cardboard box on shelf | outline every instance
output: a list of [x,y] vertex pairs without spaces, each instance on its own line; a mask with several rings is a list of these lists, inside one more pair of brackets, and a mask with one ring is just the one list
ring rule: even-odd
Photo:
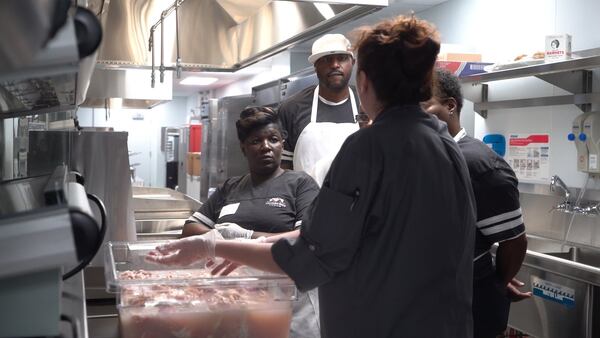
[[196,152],[192,153],[192,176],[200,176],[201,168],[201,152]]
[[440,53],[438,56],[438,61],[448,61],[469,62],[481,62],[481,54],[469,53]]
[[459,77],[464,77],[477,74],[485,73],[484,67],[488,65],[492,65],[492,63],[478,62],[468,62],[446,61],[436,61],[436,68],[440,68],[445,69],[453,73]]
[[193,173],[193,154],[192,152],[188,152],[186,158],[186,172],[188,175],[192,175]]
[[571,58],[571,36],[568,34],[560,34],[558,35],[550,35],[546,36],[545,45],[545,61],[567,60]]

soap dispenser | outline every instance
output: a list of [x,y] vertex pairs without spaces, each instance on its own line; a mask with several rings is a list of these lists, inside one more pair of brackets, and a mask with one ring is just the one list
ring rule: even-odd
[[600,165],[599,161],[600,151],[600,117],[598,113],[594,112],[589,114],[585,119],[583,123],[583,138],[587,146],[588,154],[588,173],[594,174],[596,173],[600,173]]
[[573,120],[572,127],[572,132],[568,134],[568,140],[574,142],[577,152],[577,170],[583,172],[588,172],[588,160],[589,154],[586,142],[587,138],[587,134],[583,130],[585,120],[591,113],[584,113],[579,115]]

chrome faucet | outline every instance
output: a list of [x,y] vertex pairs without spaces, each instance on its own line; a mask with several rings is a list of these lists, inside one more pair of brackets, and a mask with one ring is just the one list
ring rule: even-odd
[[587,216],[596,216],[600,215],[600,202],[596,201],[581,201],[585,192],[585,186],[583,187],[575,201],[572,203],[570,199],[571,195],[569,188],[567,186],[558,175],[553,175],[550,180],[550,190],[554,192],[559,188],[564,193],[564,200],[560,203],[552,208],[551,211],[554,210],[570,213],[579,214]]
[[554,192],[554,190],[555,192],[557,187],[563,190],[564,196],[565,201],[568,201],[570,197],[570,192],[567,186],[558,175],[553,175],[550,180],[550,190]]
[[573,209],[574,212],[588,216],[596,216],[600,214],[600,203],[591,203],[585,206],[575,206]]
[[570,197],[571,195],[569,190],[567,186],[561,178],[557,175],[553,175],[550,180],[550,190],[553,192],[557,191],[557,187],[561,189],[564,195],[564,199],[562,203],[559,204],[555,207],[553,209],[561,210],[569,212],[573,211],[573,207],[570,201]]

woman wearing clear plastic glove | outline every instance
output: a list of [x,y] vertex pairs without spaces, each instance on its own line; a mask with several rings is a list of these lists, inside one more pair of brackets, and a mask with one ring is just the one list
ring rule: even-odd
[[[215,229],[226,239],[251,239],[269,237],[276,235],[298,237],[303,215],[319,192],[318,184],[307,174],[299,171],[283,170],[280,166],[284,139],[283,130],[276,112],[266,107],[251,107],[242,111],[236,125],[240,146],[248,164],[249,173],[243,176],[229,178],[211,195],[206,203],[186,221],[183,231],[183,237],[202,234]],[[318,297],[315,293],[310,295],[300,294],[298,301],[294,302],[293,317],[291,325],[291,337],[319,337],[318,314]],[[221,266],[228,271],[235,269],[235,265]],[[209,257],[214,254],[210,250]]]
[[248,162],[249,173],[243,176],[228,178],[186,222],[183,229],[182,237],[203,234],[213,229],[217,229],[225,239],[267,237],[285,232],[295,231],[291,236],[297,235],[302,221],[302,216],[317,195],[319,188],[311,177],[301,172],[285,170],[280,167],[284,139],[283,130],[276,112],[267,107],[251,107],[242,111],[236,125],[240,147]]
[[272,243],[246,243],[215,240],[201,236],[188,238],[156,249],[148,259],[159,263],[178,264],[213,255],[268,271],[284,273],[292,278],[301,291],[319,287],[321,335],[330,338],[375,337],[472,338],[471,299],[475,218],[473,194],[466,165],[457,145],[447,132],[446,125],[421,110],[419,103],[431,98],[433,69],[440,45],[437,31],[426,22],[412,17],[398,17],[361,30],[357,43],[357,87],[362,106],[373,122],[369,127],[360,130],[348,137],[335,159],[316,200],[304,220],[298,239],[293,243],[285,239]]

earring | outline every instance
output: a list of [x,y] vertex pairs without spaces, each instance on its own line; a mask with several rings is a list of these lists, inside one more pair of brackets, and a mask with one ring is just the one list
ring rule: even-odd
[[454,109],[451,109],[449,112],[450,117],[451,116],[454,115]]

